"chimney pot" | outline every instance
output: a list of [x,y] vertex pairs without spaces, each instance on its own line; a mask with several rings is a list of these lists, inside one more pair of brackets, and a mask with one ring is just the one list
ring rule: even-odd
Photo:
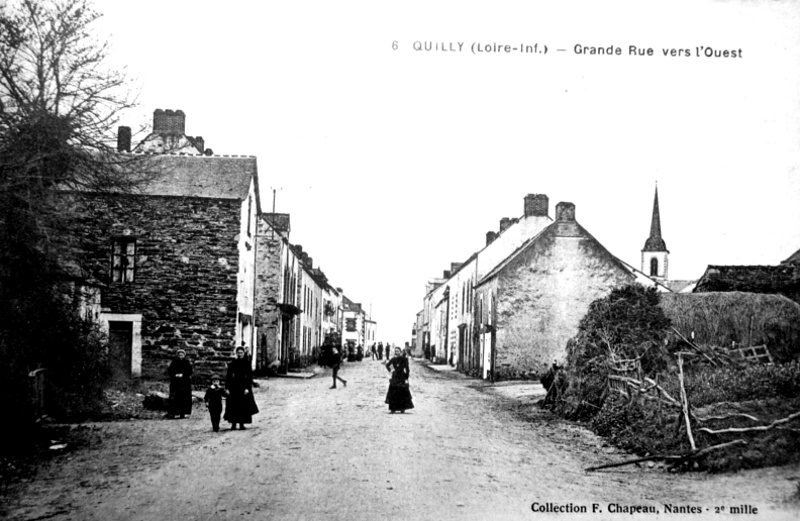
[[512,219],[507,217],[503,217],[500,221],[499,231],[501,233],[507,229],[511,224],[512,223]]
[[556,207],[556,221],[575,221],[575,204],[568,202],[559,202]]
[[488,231],[486,234],[486,244],[487,246],[493,242],[497,237],[497,233],[493,231]]
[[118,129],[118,137],[117,148],[118,152],[131,152],[131,138],[132,140],[131,128],[127,126],[119,126]]
[[534,216],[547,216],[549,208],[549,200],[547,195],[543,194],[527,194],[524,199],[524,213],[525,217]]

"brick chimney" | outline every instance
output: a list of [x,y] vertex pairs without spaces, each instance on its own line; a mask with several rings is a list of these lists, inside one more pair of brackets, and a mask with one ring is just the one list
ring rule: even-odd
[[444,270],[443,273],[443,277],[444,279],[448,279],[451,277],[451,273],[450,270]]
[[548,214],[549,198],[544,194],[527,194],[524,199],[524,213],[525,217],[534,216],[547,216]]
[[306,261],[306,265],[310,270],[313,269],[313,258],[309,256],[306,256],[305,263]]
[[118,129],[118,135],[117,148],[118,152],[131,152],[131,143],[132,137],[131,128],[127,126],[119,126]]
[[503,217],[500,221],[499,228],[500,233],[501,233],[507,229],[512,223],[512,219],[507,217]]
[[457,271],[463,264],[462,262],[451,262],[451,273],[453,273]]
[[174,111],[170,109],[165,110],[159,109],[155,109],[153,116],[153,133],[158,134],[176,134],[180,135],[185,134],[185,113],[181,110]]
[[490,244],[496,239],[498,235],[496,232],[492,231],[488,231],[486,234],[486,247]]
[[303,253],[303,249],[302,245],[297,244],[293,246],[295,247],[294,248],[298,257],[302,258],[304,251]]
[[194,143],[200,154],[201,154],[205,153],[204,140],[205,139],[201,136],[196,136],[194,139]]
[[568,202],[559,202],[556,207],[556,221],[575,221],[575,204]]

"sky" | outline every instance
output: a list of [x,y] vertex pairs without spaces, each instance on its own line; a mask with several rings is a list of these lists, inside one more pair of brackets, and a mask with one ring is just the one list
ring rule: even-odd
[[[291,214],[291,237],[350,299],[361,304],[378,324],[378,340],[401,344],[409,340],[416,313],[421,310],[426,282],[485,246],[485,232],[498,229],[501,217],[521,217],[526,193],[543,193],[549,196],[551,217],[559,201],[575,203],[577,220],[614,255],[637,267],[650,227],[654,189],[658,186],[662,234],[669,250],[670,279],[698,279],[709,264],[775,265],[800,249],[800,5],[789,1],[643,2],[404,1],[266,2],[181,0],[97,1],[99,35],[111,43],[110,65],[125,69],[140,106],[124,115],[125,126],[151,125],[155,108],[185,111],[187,135],[201,135],[216,154],[257,155],[263,211],[278,211]],[[589,54],[608,47],[620,49],[620,55]],[[665,56],[663,50],[686,49],[690,55]],[[631,44],[645,54],[630,55]]]

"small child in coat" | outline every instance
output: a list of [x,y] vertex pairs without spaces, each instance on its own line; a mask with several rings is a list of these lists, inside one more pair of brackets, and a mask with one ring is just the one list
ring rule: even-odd
[[211,385],[207,390],[204,397],[204,401],[206,404],[210,415],[213,431],[218,432],[219,430],[219,425],[223,408],[222,403],[222,398],[227,394],[225,390],[220,387],[220,377],[214,373],[211,377]]

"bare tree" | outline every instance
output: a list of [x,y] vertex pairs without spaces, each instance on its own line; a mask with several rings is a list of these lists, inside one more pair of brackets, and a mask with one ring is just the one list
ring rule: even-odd
[[108,43],[97,39],[92,32],[93,23],[100,17],[87,0],[15,0],[0,9],[0,202],[6,209],[0,234],[27,250],[33,245],[49,244],[53,229],[62,229],[68,220],[62,208],[54,206],[53,189],[103,193],[131,192],[150,176],[142,158],[116,153],[114,132],[121,113],[134,105],[125,74],[108,66]]
[[102,346],[91,340],[91,332],[71,318],[71,310],[53,287],[76,248],[70,231],[78,213],[71,203],[85,194],[130,193],[151,176],[144,157],[117,153],[114,132],[121,113],[134,105],[124,72],[108,67],[108,44],[93,35],[93,23],[100,17],[87,0],[10,0],[0,5],[0,409],[8,411],[13,423],[26,416],[27,371],[48,364],[66,388],[87,389],[87,384],[97,380]]

